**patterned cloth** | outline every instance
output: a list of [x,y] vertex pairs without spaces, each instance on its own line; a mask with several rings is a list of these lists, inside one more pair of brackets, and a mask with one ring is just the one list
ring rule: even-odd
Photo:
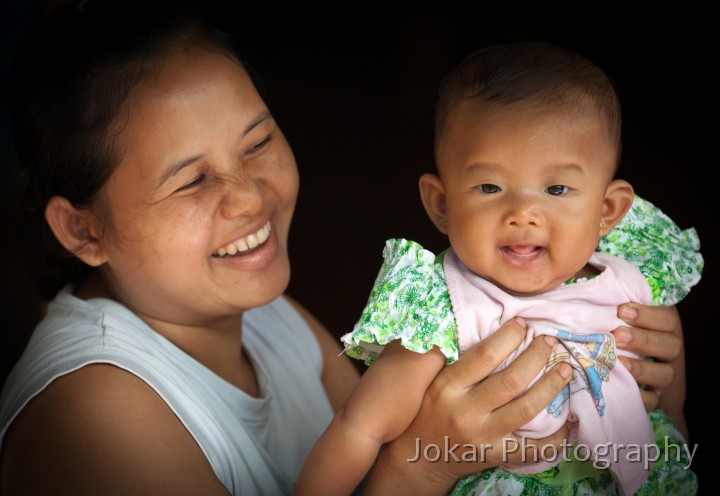
[[674,305],[685,297],[693,286],[699,282],[704,264],[702,256],[699,252],[700,246],[698,235],[694,228],[682,230],[665,214],[648,201],[636,196],[631,209],[618,226],[599,241],[597,250],[623,258],[637,267],[643,273],[651,287],[654,305]]
[[[402,239],[387,240],[383,253],[384,261],[367,304],[353,331],[342,337],[347,355],[371,364],[389,341],[400,339],[403,347],[422,354],[437,345],[449,363],[455,362],[459,353],[457,323],[446,284],[443,263],[447,250],[436,256],[415,242]],[[699,280],[703,269],[703,259],[699,251],[699,239],[694,229],[682,230],[651,203],[636,197],[631,210],[611,233],[599,241],[597,250],[623,258],[638,268],[649,283],[654,304],[672,305],[681,300]],[[593,472],[593,476],[567,481],[568,473],[576,474],[578,465],[571,471],[561,463],[552,474],[522,476],[497,468],[482,472],[461,481],[456,489],[457,494],[484,494],[612,494],[619,489],[607,470]],[[697,483],[691,471],[657,464],[638,494],[663,494],[657,488],[659,478],[666,485],[683,488],[678,494],[695,494],[684,490],[696,487]],[[657,418],[653,424],[656,436],[658,423]]]
[[[498,468],[489,469],[469,476],[459,481],[450,496],[490,496],[511,495],[534,496],[607,495],[622,495],[617,483],[610,475],[610,471],[593,468],[591,460],[572,458],[573,450],[570,448],[568,460],[562,462],[548,473],[525,476],[511,473]],[[649,477],[639,490],[635,492],[635,496],[655,496],[669,494],[686,496],[698,494],[698,482],[696,474],[688,469],[690,462],[683,437],[671,421],[658,409],[648,415],[655,434],[658,458],[653,464]]]

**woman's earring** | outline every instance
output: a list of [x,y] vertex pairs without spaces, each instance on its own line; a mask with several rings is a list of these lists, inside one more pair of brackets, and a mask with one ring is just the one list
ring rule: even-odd
[[601,218],[600,224],[600,228],[603,228],[605,225],[603,220]]

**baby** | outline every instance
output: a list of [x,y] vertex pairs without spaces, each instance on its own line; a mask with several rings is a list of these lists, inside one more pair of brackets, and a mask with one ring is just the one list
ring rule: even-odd
[[[410,240],[392,239],[385,244],[385,261],[363,314],[352,332],[342,337],[348,355],[373,363],[309,457],[317,471],[303,470],[296,492],[348,494],[361,481],[382,445],[401,433],[411,422],[429,384],[442,366],[516,316],[524,319],[529,328],[526,346],[538,335],[554,336],[559,341],[548,368],[561,361],[573,365],[573,378],[565,390],[512,441],[545,437],[570,422],[572,450],[552,456],[542,452],[523,465],[507,465],[466,478],[455,487],[458,494],[517,494],[538,485],[567,486],[574,492],[632,494],[643,488],[675,486],[685,495],[696,492],[696,478],[671,460],[652,465],[640,453],[609,448],[655,445],[654,428],[673,432],[669,442],[683,443],[681,434],[661,411],[647,416],[635,380],[617,358],[619,352],[609,331],[624,324],[616,315],[617,306],[628,301],[671,305],[683,298],[699,278],[703,263],[694,229],[683,231],[650,204],[636,197],[630,183],[615,178],[620,152],[620,106],[614,87],[603,71],[578,54],[539,42],[490,47],[471,55],[441,82],[436,119],[436,173],[420,177],[420,192],[425,210],[436,227],[449,238],[451,248],[436,256]],[[622,231],[643,229],[647,243],[627,246]]]

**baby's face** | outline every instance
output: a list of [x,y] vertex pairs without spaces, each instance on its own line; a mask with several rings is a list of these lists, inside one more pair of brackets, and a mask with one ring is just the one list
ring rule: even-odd
[[579,115],[539,108],[509,108],[483,109],[482,114],[466,103],[453,110],[437,143],[436,156],[446,202],[447,229],[451,245],[464,264],[475,273],[493,282],[511,293],[534,294],[549,290],[572,277],[585,265],[595,248],[599,238],[602,207],[606,189],[611,179],[616,153],[607,136],[604,121],[595,115]]

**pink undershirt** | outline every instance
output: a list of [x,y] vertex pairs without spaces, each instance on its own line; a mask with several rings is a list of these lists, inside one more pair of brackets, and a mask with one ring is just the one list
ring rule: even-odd
[[[637,447],[642,450],[656,442],[635,381],[627,369],[616,358],[616,354],[633,355],[616,349],[610,332],[625,323],[617,317],[617,306],[630,301],[645,304],[651,304],[650,288],[642,274],[628,262],[606,254],[595,253],[589,263],[602,272],[598,276],[582,283],[563,285],[540,295],[524,297],[511,295],[473,273],[450,251],[444,259],[444,272],[456,320],[461,353],[488,336],[510,319],[521,315],[527,322],[529,331],[524,344],[497,368],[503,368],[528,346],[535,337],[546,333],[560,337],[553,358],[567,360],[574,367],[574,375],[569,386],[569,399],[558,406],[557,417],[545,410],[514,434],[531,438],[542,438],[555,432],[568,420],[574,423],[570,440],[590,448],[594,456],[611,463],[609,468],[627,494],[633,494],[642,484],[649,473],[646,460],[637,460]],[[538,473],[559,463],[542,461],[537,464],[507,465],[502,468],[521,474]],[[590,345],[565,336],[557,336],[564,331],[594,342]],[[589,394],[594,383],[597,394]]]

